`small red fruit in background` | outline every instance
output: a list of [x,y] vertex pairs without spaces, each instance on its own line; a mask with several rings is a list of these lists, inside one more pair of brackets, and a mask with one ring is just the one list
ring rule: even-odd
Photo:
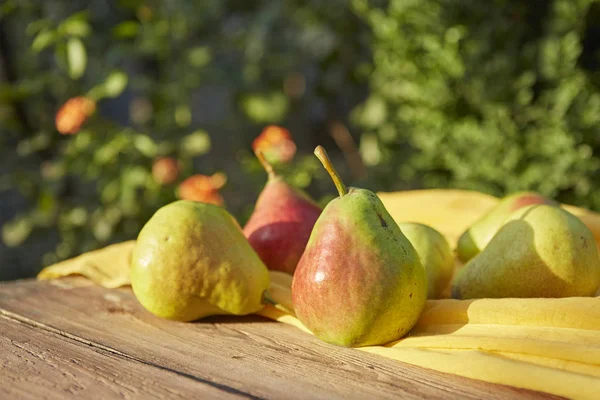
[[281,126],[273,125],[268,125],[253,142],[252,147],[254,151],[261,150],[267,159],[271,162],[287,163],[292,160],[296,152],[296,146],[289,131]]
[[174,183],[178,178],[180,169],[179,164],[175,158],[169,157],[165,157],[159,159],[155,161],[152,167],[152,175],[154,180],[158,183],[162,185],[166,185]]
[[217,172],[215,175],[209,176],[198,174],[189,177],[180,184],[178,190],[178,198],[185,200],[189,200],[213,204],[221,206],[225,203],[218,190],[223,187],[226,181],[226,176]]
[[81,96],[80,96],[69,99],[58,111],[55,120],[56,128],[62,135],[72,134],[76,134],[81,128],[84,122],[95,112],[96,104],[94,100]]

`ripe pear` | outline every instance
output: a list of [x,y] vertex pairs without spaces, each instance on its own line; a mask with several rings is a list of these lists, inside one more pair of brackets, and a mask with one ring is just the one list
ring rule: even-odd
[[539,204],[559,205],[557,203],[538,194],[533,192],[519,192],[505,197],[490,211],[476,222],[463,233],[459,239],[456,250],[458,258],[462,261],[466,262],[481,252],[498,231],[508,216],[513,212],[519,209],[530,205]]
[[427,295],[427,278],[425,270],[416,251],[389,214],[376,194],[368,190],[352,188],[347,190],[332,166],[324,149],[320,146],[314,151],[330,174],[340,194],[326,206],[314,227],[307,246],[294,275],[292,283],[292,298],[295,312],[300,321],[320,339],[336,345],[353,347],[384,344],[400,338],[414,326],[424,306]]
[[281,176],[277,175],[260,150],[257,150],[256,154],[268,174],[268,180],[257,201],[254,211],[244,229],[245,235],[268,269],[281,271],[293,274],[306,246],[312,229],[322,210],[307,194],[287,183]]
[[223,208],[211,204],[182,200],[163,206],[153,215],[140,232],[132,255],[131,276],[133,291],[140,302],[147,310],[160,317],[180,321],[192,321],[212,315],[232,314],[237,315],[249,314],[261,310],[269,282],[268,270],[249,244],[236,220]]
[[452,296],[459,299],[517,297],[556,297],[593,296],[600,283],[600,255],[592,233],[578,218],[558,207],[547,205],[533,205],[518,210],[511,214],[497,233],[481,253],[468,262],[457,274],[453,282]]
[[452,277],[454,269],[454,256],[449,244],[445,237],[438,231],[426,225],[418,223],[405,222],[398,225],[402,232],[411,243],[417,252],[426,271],[428,280],[428,299],[435,299],[439,298],[447,287]]

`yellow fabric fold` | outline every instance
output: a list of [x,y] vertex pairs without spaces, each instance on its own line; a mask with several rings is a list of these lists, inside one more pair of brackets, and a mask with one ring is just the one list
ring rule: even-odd
[[[417,324],[404,339],[382,346],[364,347],[359,350],[422,367],[479,380],[549,393],[576,399],[600,399],[600,297],[593,298],[526,299],[429,300]],[[425,190],[419,191],[380,194],[382,200],[392,216],[397,222],[408,221],[425,223],[442,232],[452,245],[468,226],[497,203],[498,199],[481,193],[457,190]],[[110,246],[46,268],[39,274],[38,279],[55,279],[63,276],[77,274],[85,276],[100,286],[111,288],[130,284],[129,261],[135,243],[131,241]],[[271,271],[271,296],[287,309],[292,310],[291,289],[292,276],[281,272]],[[310,333],[297,318],[268,305],[258,315],[291,325]],[[592,231],[600,242],[600,216],[590,211],[566,205],[566,209],[578,216]]]
[[588,329],[600,331],[600,298],[574,298],[550,299],[520,299],[513,298],[499,299],[454,300],[450,299],[428,301],[416,326],[434,324],[495,324],[514,325],[537,326],[563,328]]
[[[454,246],[461,234],[478,219],[494,207],[501,200],[493,196],[474,191],[441,189],[430,189],[428,190],[421,190],[385,193],[378,193],[384,205],[396,222],[417,222],[429,225],[435,228],[446,236],[452,246]],[[600,214],[586,209],[566,204],[562,204],[561,206],[582,220],[594,234],[596,241],[600,243]]]
[[361,348],[361,350],[422,367],[492,383],[503,384],[552,394],[574,399],[597,399],[600,388],[600,382],[598,378],[591,376],[507,358],[499,355],[483,351],[471,350],[458,350],[450,352],[433,351],[428,349],[404,349],[380,347]]
[[[562,299],[484,299],[464,301],[460,300],[430,300],[415,327],[405,338],[384,346],[365,347],[360,350],[418,366],[474,379],[544,392],[576,399],[598,399],[600,392],[600,326],[597,319],[600,305],[600,298],[566,298]],[[271,273],[274,300],[283,303],[290,302],[289,278],[277,273]],[[292,325],[306,332],[311,333],[299,320],[268,305],[259,314],[267,318]],[[516,303],[516,307],[510,307],[510,303]]]
[[129,267],[132,252],[135,245],[135,241],[128,241],[108,246],[104,248],[86,253],[79,256],[50,266],[43,269],[36,277],[40,280],[49,280],[71,275],[82,275],[89,279],[97,285],[107,288],[115,288],[128,285],[131,283]]

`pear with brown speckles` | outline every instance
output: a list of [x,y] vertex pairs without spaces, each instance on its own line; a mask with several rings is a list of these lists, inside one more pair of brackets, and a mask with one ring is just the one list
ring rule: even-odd
[[244,315],[259,311],[267,299],[269,280],[268,270],[248,242],[236,220],[224,208],[209,204],[184,200],[180,200],[162,207],[153,215],[140,232],[132,255],[131,282],[135,296],[146,309],[159,317],[181,321],[191,321],[214,315]]
[[320,339],[336,345],[352,347],[379,345],[401,338],[413,327],[420,315],[427,297],[427,278],[425,270],[416,251],[389,214],[376,194],[364,189],[346,189],[333,168],[323,148],[319,146],[315,152],[330,174],[341,196],[328,204],[315,224],[305,251],[294,274],[292,286],[292,299],[297,318]]

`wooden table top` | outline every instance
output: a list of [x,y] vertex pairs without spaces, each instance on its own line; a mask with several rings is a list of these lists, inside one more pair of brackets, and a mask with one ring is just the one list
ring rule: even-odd
[[355,350],[331,346],[291,326],[254,316],[212,318],[196,323],[184,323],[162,320],[145,311],[128,288],[109,290],[92,285],[82,278],[69,278],[61,280],[40,282],[31,280],[0,283],[0,399],[125,398],[201,398],[362,399],[379,398],[425,399],[486,398],[495,399],[556,398],[545,394],[477,381],[425,369]]

